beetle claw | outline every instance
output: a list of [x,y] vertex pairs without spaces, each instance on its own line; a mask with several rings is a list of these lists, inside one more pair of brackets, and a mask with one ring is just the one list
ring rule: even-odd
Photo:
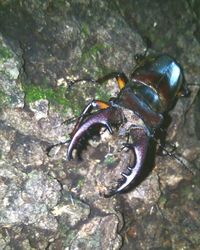
[[69,144],[67,152],[67,156],[68,160],[71,160],[72,158],[72,152],[73,150],[76,146],[80,138],[87,132],[89,128],[97,124],[100,124],[106,127],[111,134],[113,133],[113,131],[111,125],[110,120],[112,120],[112,116],[115,115],[114,111],[112,107],[111,107],[104,110],[100,110],[100,111],[95,113],[91,115],[82,122],[77,129],[72,138]]
[[124,172],[121,173],[122,177],[119,181],[118,179],[118,184],[116,188],[111,190],[110,191],[109,193],[105,195],[105,197],[109,197],[115,194],[125,191],[130,184],[132,185],[137,184],[138,181],[142,172],[143,172],[145,157],[146,159],[147,150],[148,148],[149,138],[144,128],[140,127],[141,128],[135,128],[130,131],[132,132],[130,132],[134,142],[132,144],[126,143],[125,142],[124,147],[126,147],[133,151],[133,152],[135,156],[135,161],[133,166],[128,166],[127,169],[128,170],[126,173]]

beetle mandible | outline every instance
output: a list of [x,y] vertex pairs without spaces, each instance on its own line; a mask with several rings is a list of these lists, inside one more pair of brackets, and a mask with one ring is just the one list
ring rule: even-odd
[[126,173],[122,172],[121,174],[123,178],[119,180],[116,188],[110,192],[109,196],[123,192],[131,183],[131,185],[137,182],[141,174],[144,170],[144,163],[150,143],[150,138],[154,137],[157,130],[162,127],[166,114],[170,111],[177,100],[181,96],[187,96],[189,92],[184,80],[182,70],[178,63],[171,56],[164,54],[145,57],[136,67],[129,80],[123,72],[114,72],[96,81],[97,82],[101,82],[115,77],[119,88],[119,93],[116,98],[111,98],[109,102],[105,102],[101,100],[92,100],[84,109],[78,119],[72,133],[67,152],[68,159],[72,160],[72,150],[76,147],[79,140],[91,127],[98,124],[104,126],[112,133],[113,131],[112,127],[116,126],[120,127],[120,124],[127,122],[127,110],[131,112],[131,120],[132,124],[128,128],[124,126],[126,129],[126,133],[131,137],[132,142],[125,142],[123,146],[134,152],[135,160],[132,166],[128,166]]

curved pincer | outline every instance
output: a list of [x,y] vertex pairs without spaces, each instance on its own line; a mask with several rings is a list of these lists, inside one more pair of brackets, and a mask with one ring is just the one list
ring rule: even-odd
[[90,116],[83,120],[79,126],[76,130],[72,137],[70,142],[68,146],[67,155],[69,161],[72,157],[72,152],[73,150],[76,146],[80,138],[87,132],[89,128],[97,124],[103,125],[104,126],[108,129],[110,133],[112,133],[112,129],[111,124],[115,119],[112,118],[116,118],[116,108],[112,107],[109,107],[109,108],[102,110],[90,115]]
[[133,143],[125,143],[124,146],[133,151],[135,158],[134,163],[132,166],[128,166],[126,173],[122,172],[121,175],[124,177],[118,181],[118,184],[116,188],[104,196],[109,197],[115,194],[125,191],[130,185],[131,183],[131,186],[137,185],[142,174],[144,170],[144,163],[146,158],[149,142],[149,138],[147,129],[143,127],[133,127],[130,132],[130,134],[133,140]]

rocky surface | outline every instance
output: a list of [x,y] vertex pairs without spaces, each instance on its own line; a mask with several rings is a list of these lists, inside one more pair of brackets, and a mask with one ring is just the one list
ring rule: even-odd
[[[199,234],[200,223],[199,218],[199,188],[200,155],[199,116],[200,111],[199,80],[200,49],[198,31],[200,26],[197,18],[200,8],[195,0],[191,4],[187,1],[169,1],[161,3],[160,1],[127,1],[123,4],[119,1],[38,1],[11,1],[7,0],[0,3],[0,168],[0,249],[139,249],[197,249],[200,243]],[[116,95],[117,89],[113,80],[101,86],[96,86],[92,83],[83,81],[69,88],[70,80],[81,78],[98,78],[109,72],[119,70],[130,75],[135,65],[135,54],[143,54],[150,39],[154,51],[172,54],[181,64],[192,94],[188,98],[180,99],[170,114],[172,118],[167,134],[167,141],[177,145],[175,156],[156,156],[155,166],[149,175],[138,187],[123,195],[117,195],[111,198],[104,198],[101,193],[118,177],[111,174],[115,166],[121,161],[129,159],[125,152],[118,153],[120,138],[111,135],[103,130],[100,136],[89,137],[82,145],[81,158],[74,152],[75,159],[69,162],[66,158],[67,141],[75,123],[75,119],[88,101],[94,98],[108,100],[110,96]],[[49,146],[60,142],[64,142],[48,151]]]

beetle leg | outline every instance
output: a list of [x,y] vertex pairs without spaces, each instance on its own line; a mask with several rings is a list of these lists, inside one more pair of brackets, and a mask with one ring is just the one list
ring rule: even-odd
[[122,72],[118,72],[118,71],[116,72],[112,72],[100,78],[99,78],[96,80],[92,78],[85,78],[79,79],[72,81],[70,81],[69,86],[70,88],[76,83],[83,81],[95,83],[100,84],[111,79],[115,78],[118,84],[118,86],[120,90],[123,89],[128,81],[128,79],[124,73]]
[[115,78],[118,84],[118,86],[120,90],[123,89],[128,81],[128,79],[124,73],[122,72],[113,72],[111,73],[110,73],[103,77],[96,80],[96,82],[100,83],[104,82],[113,78]]
[[63,142],[60,142],[52,145],[46,148],[47,155],[50,156],[50,151],[55,147],[69,143],[69,139]]
[[125,190],[130,184],[133,185],[138,183],[141,174],[144,168],[144,162],[146,158],[149,140],[149,137],[147,133],[145,128],[141,127],[136,127],[132,129],[131,128],[130,134],[133,139],[133,143],[126,143],[123,145],[134,152],[135,158],[134,165],[132,166],[128,166],[127,170],[128,174],[127,174],[123,172],[120,174],[124,177],[118,181],[118,184],[116,189],[109,192],[109,194],[106,194],[105,197],[109,197],[117,193],[119,193]]

